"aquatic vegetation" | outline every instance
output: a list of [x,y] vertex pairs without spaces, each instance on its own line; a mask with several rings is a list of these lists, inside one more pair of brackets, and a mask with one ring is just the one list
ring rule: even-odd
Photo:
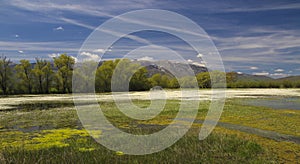
[[294,161],[298,161],[300,157],[300,145],[295,143],[283,141],[276,141],[252,134],[247,133],[238,131],[239,130],[230,130],[225,128],[217,127],[216,127],[214,131],[219,134],[235,135],[238,138],[244,139],[256,142],[257,143],[262,146],[265,150],[266,154],[272,155],[275,158],[273,159],[277,161],[280,163],[291,163]]
[[[26,150],[33,150],[48,149],[54,147],[62,148],[63,147],[68,147],[69,145],[70,144],[66,141],[69,139],[73,137],[79,136],[80,137],[87,137],[90,135],[84,130],[71,129],[67,128],[68,129],[62,129],[44,130],[38,133],[26,133],[18,131],[8,132],[1,132],[1,145],[0,149],[4,150],[5,149],[10,148],[14,149],[15,148],[22,148]],[[2,136],[6,136],[4,139]]]
[[116,154],[116,155],[121,156],[125,154],[121,151],[117,151]]
[[81,152],[90,152],[95,150],[95,148],[79,148],[78,150]]
[[220,119],[221,122],[225,122],[242,125],[261,129],[275,131],[280,133],[293,135],[300,136],[300,121],[299,123],[300,117],[300,110],[276,110],[266,107],[259,107],[242,105],[237,102],[233,99],[234,100],[228,100],[225,105],[224,110]]

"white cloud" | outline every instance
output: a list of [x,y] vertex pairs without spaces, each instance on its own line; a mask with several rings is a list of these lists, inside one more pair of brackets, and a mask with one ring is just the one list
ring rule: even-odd
[[259,68],[257,67],[253,66],[249,68],[252,70],[257,70]]
[[200,53],[196,56],[199,58],[202,58],[203,56],[204,55]]
[[15,41],[17,42],[9,41],[1,41],[0,39],[0,49],[2,50],[9,51],[13,51],[17,49],[21,49],[24,51],[47,51],[58,52],[56,51],[63,52],[68,52],[72,51],[73,52],[77,52],[80,46],[80,43],[64,41],[65,42],[23,42]]
[[270,74],[271,77],[276,78],[280,78],[290,76],[290,74],[280,73],[273,73],[275,74]]
[[48,54],[48,57],[52,58],[60,56],[60,53],[51,53],[53,54]]
[[69,56],[74,59],[75,63],[77,63],[78,59],[76,57],[72,56]]
[[243,72],[237,72],[237,74],[243,74]]
[[[115,30],[107,29],[98,29],[102,32],[103,32],[119,37],[125,37],[133,40],[138,42],[150,45],[152,43],[150,42],[146,39],[133,35],[127,34],[129,35],[124,36],[124,33],[120,32],[117,32],[120,30],[113,31]],[[96,27],[83,23],[76,21],[77,20],[61,17],[59,19],[67,23],[68,23],[78,26],[86,28],[91,30],[95,30],[96,28]],[[109,49],[108,51],[110,51]]]
[[106,51],[104,49],[98,48],[100,49],[96,49],[92,52],[99,53],[104,53]]
[[237,6],[229,8],[222,10],[222,12],[249,12],[266,11],[278,10],[295,9],[300,9],[300,4],[298,3],[284,4],[276,4],[276,3],[273,5],[263,5],[259,6],[245,7]]
[[75,13],[79,13],[88,15],[99,16],[110,16],[110,14],[103,12],[100,11],[104,9],[107,8],[107,6],[103,5],[104,6],[94,5],[89,5],[82,3],[74,3],[76,2],[68,3],[65,2],[61,3],[55,3],[47,1],[42,1],[44,2],[39,1],[35,1],[17,0],[12,0],[8,3],[10,3],[10,5],[20,8],[31,11],[36,11],[44,13],[46,12],[53,11],[70,11]]
[[64,28],[61,26],[54,28],[54,31],[64,31]]
[[277,69],[275,70],[273,71],[275,72],[284,72],[284,69]]
[[67,23],[75,25],[86,28],[91,30],[95,30],[97,28],[93,26],[87,24],[81,23],[75,20],[62,17],[59,18],[59,19]]
[[265,76],[269,76],[271,74],[268,72],[262,71],[264,72],[256,72],[252,73],[252,75]]
[[80,56],[81,54],[83,56],[83,60],[86,61],[86,60],[99,61],[100,60],[100,56],[99,56],[96,54],[95,54],[88,52],[81,52]]
[[154,61],[154,58],[152,57],[147,56],[137,59],[139,61]]
[[241,34],[236,36],[228,37],[224,37],[214,36],[212,37],[215,42],[218,49],[222,55],[223,60],[233,62],[256,63],[273,64],[279,61],[283,64],[290,63],[297,64],[300,60],[300,56],[293,56],[295,60],[290,60],[289,55],[297,52],[295,51],[300,48],[300,36],[298,31],[294,30],[289,30],[274,28],[265,28],[257,27],[255,28],[251,28],[248,30],[243,30]]
[[193,61],[194,60],[188,59],[187,62],[192,63]]
[[100,49],[96,49],[92,51],[95,53],[100,53],[111,52],[113,50],[111,48],[107,49],[107,50],[99,48]]
[[21,50],[17,51],[22,54],[25,52]]
[[[63,53],[51,53],[53,54],[48,54],[49,59],[50,58],[54,58],[58,57]],[[75,62],[77,62],[77,58],[73,56],[69,56],[75,60]]]

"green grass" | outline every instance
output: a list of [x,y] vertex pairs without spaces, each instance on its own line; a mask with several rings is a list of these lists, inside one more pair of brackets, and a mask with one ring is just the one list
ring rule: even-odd
[[[160,152],[148,155],[137,156],[129,155],[124,155],[120,152],[111,151],[102,146],[92,139],[82,127],[78,119],[76,111],[69,102],[62,104],[58,102],[40,102],[36,104],[29,103],[29,104],[16,105],[15,110],[0,112],[0,163],[101,163],[192,163],[257,163],[296,162],[300,160],[300,145],[289,142],[284,142],[276,141],[259,136],[225,128],[217,127],[209,137],[202,141],[198,141],[198,135],[201,124],[195,122],[187,134],[172,146]],[[235,99],[226,101],[221,121],[236,124],[288,134],[299,136],[299,129],[300,111],[292,110],[274,110],[269,108],[240,105]],[[176,116],[181,102],[177,100],[168,100],[164,109],[159,115],[152,119],[145,121],[139,121],[130,118],[121,113],[113,102],[100,102],[100,106],[107,118],[117,127],[129,133],[138,134],[149,134],[160,130],[171,123],[172,119]],[[209,101],[202,101],[198,111],[197,119],[204,119],[209,105]],[[137,100],[133,103],[140,107],[145,108],[149,106],[150,102],[145,100]],[[189,117],[189,109],[184,109],[186,113],[186,117]],[[96,130],[95,133],[102,133]]]
[[275,131],[280,133],[293,135],[300,136],[300,110],[275,110],[271,108],[266,107],[248,106],[241,104],[236,100],[228,100],[225,105],[223,113],[220,121],[225,122],[242,125],[248,126],[261,129]]
[[[23,140],[24,144],[20,143],[17,147],[10,146],[6,146],[4,151],[2,153],[2,162],[13,163],[45,163],[49,162],[54,163],[104,163],[117,163],[162,163],[160,162],[169,163],[185,163],[190,162],[197,163],[201,162],[206,163],[222,163],[226,162],[235,163],[245,162],[256,163],[264,163],[268,162],[264,156],[264,151],[262,147],[253,141],[239,139],[234,135],[225,135],[213,134],[203,141],[199,141],[196,134],[196,130],[192,130],[175,144],[172,146],[160,152],[148,155],[137,156],[127,155],[121,155],[98,144],[92,139],[79,131],[77,131],[64,129],[52,130],[51,137],[48,135],[37,139],[44,139],[45,140],[43,144],[39,143],[34,144],[28,139]],[[62,130],[69,135],[61,135]],[[276,160],[269,157],[269,160]],[[57,138],[51,138],[55,136]]]

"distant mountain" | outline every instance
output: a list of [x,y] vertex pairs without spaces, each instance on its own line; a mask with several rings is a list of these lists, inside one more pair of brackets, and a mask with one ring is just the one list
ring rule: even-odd
[[[205,67],[201,65],[193,64],[189,64],[177,62],[167,61],[134,61],[138,63],[139,63],[146,68],[148,72],[147,76],[150,77],[154,75],[155,74],[160,73],[158,74],[173,76],[173,74],[175,74],[180,77],[187,76],[187,70],[189,70],[191,68],[195,75],[202,72],[208,72],[208,69]],[[170,72],[170,71],[174,71],[175,72]]]
[[275,79],[272,78],[267,76],[259,75],[254,75],[246,74],[242,73],[244,74],[237,74],[237,81],[270,81]]
[[286,77],[277,79],[274,80],[278,81],[299,81],[300,80],[300,76],[290,76]]

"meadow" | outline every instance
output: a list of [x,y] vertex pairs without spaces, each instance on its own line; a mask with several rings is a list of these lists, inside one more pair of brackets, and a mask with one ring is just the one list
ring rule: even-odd
[[[119,151],[112,151],[99,144],[89,135],[80,122],[70,94],[36,95],[24,95],[8,96],[0,98],[0,163],[105,163],[205,163],[300,163],[300,111],[287,104],[299,103],[300,89],[232,89],[227,91],[227,97],[222,115],[216,128],[206,139],[200,141],[197,136],[207,113],[210,102],[209,97],[210,90],[203,90],[197,116],[191,128],[180,140],[170,147],[162,151],[147,155],[127,155]],[[152,119],[144,121],[129,118],[119,111],[110,94],[97,94],[99,104],[105,115],[114,126],[126,132],[136,134],[150,134],[158,131],[169,125],[176,115],[182,102],[178,90],[167,90],[167,102],[163,110],[159,115]],[[147,92],[132,92],[133,104],[143,108],[149,106],[150,102]],[[250,101],[263,100],[267,101],[282,100],[280,109],[269,106],[264,103],[256,104]],[[195,101],[195,99],[185,97],[185,101]],[[93,133],[101,135],[102,131],[95,130]],[[183,122],[188,118],[180,118]]]

